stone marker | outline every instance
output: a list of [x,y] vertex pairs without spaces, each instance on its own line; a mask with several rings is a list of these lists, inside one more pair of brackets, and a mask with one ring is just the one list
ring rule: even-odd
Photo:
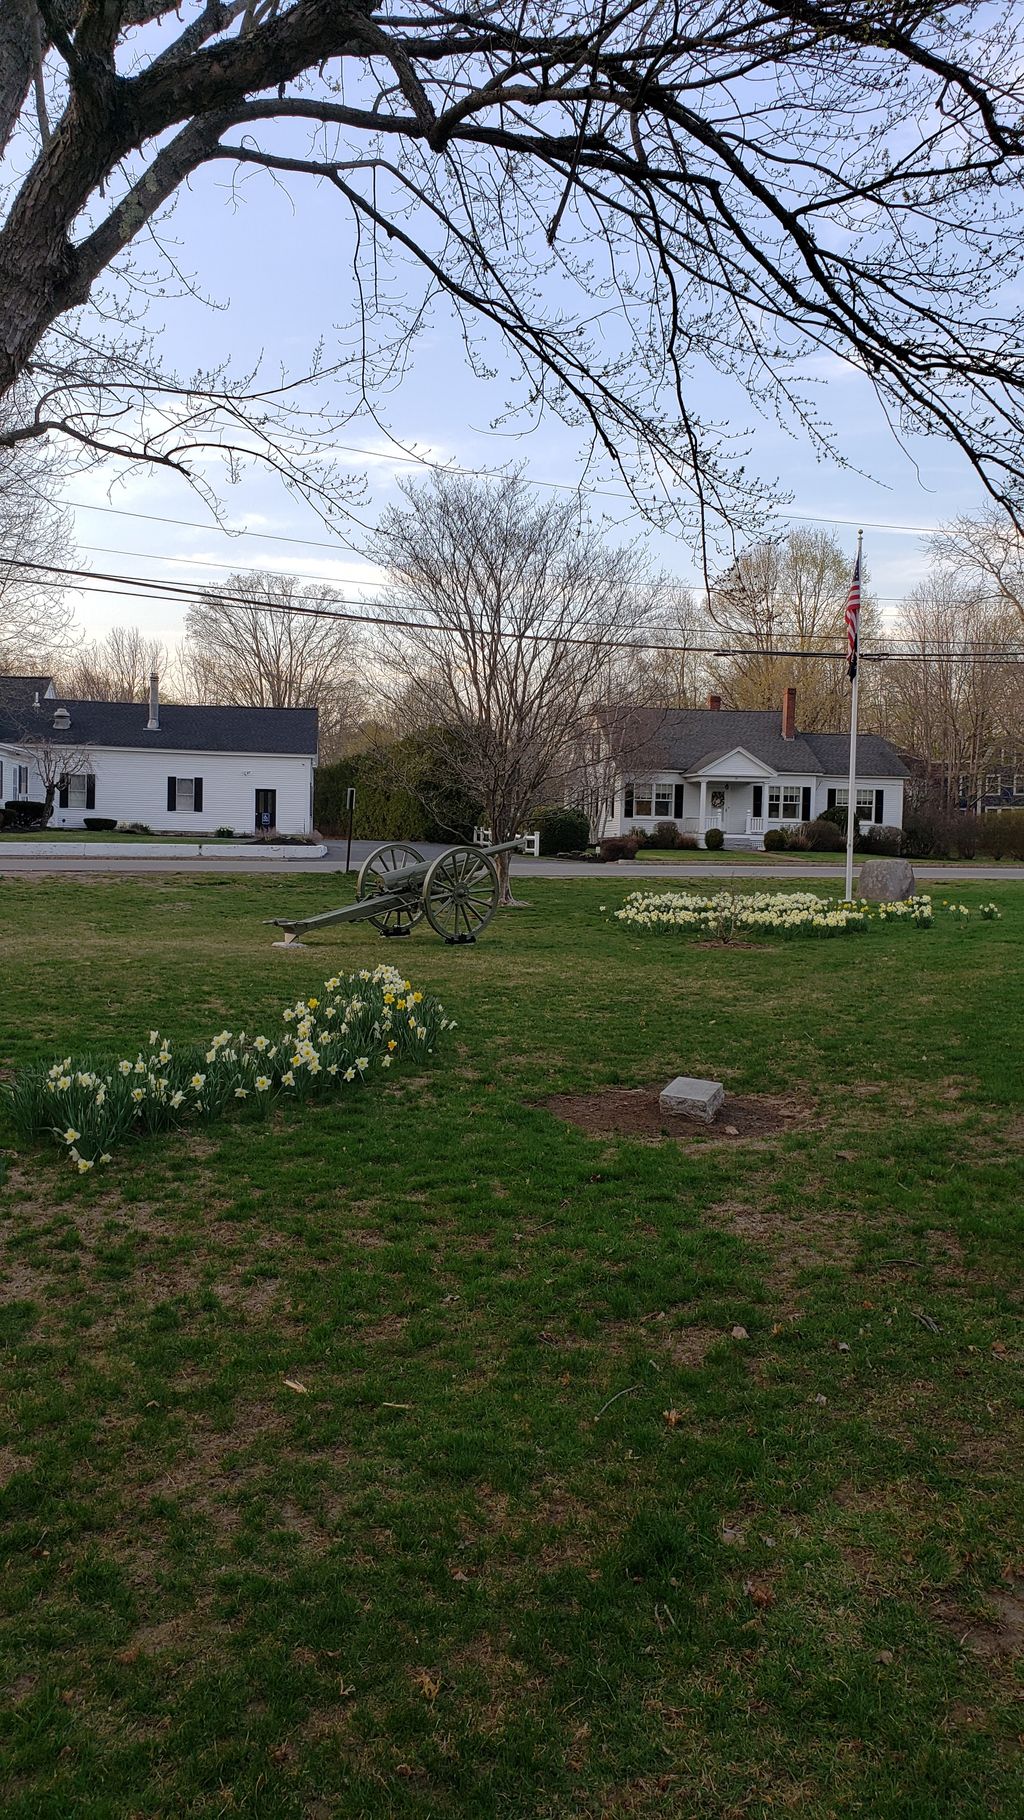
[[722,1084],[706,1079],[680,1076],[671,1081],[661,1093],[659,1103],[663,1112],[688,1118],[708,1124],[712,1123],[724,1103],[725,1093]]
[[858,878],[858,895],[870,901],[883,902],[903,901],[915,895],[917,887],[913,869],[907,860],[893,857],[871,859],[861,865]]

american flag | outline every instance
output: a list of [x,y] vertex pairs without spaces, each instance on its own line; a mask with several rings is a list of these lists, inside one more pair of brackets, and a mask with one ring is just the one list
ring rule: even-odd
[[859,548],[845,611],[845,620],[848,644],[848,673],[851,684],[856,677],[858,662],[858,648],[859,616],[861,604],[861,554]]

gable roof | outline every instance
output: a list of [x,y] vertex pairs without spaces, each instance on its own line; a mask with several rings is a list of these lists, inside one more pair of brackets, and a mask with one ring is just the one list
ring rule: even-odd
[[[792,740],[782,739],[780,711],[648,708],[626,713],[615,711],[605,717],[611,737],[631,767],[647,766],[693,774],[740,746],[779,775],[845,775],[848,765],[848,735],[796,733]],[[892,744],[879,736],[864,734],[858,737],[858,775],[904,778],[910,774]]]
[[[100,702],[51,698],[37,710],[33,706],[36,679],[0,678],[0,741],[16,742],[44,738],[54,743],[96,749],[113,747],[173,751],[260,753],[316,757],[318,746],[318,716],[316,708],[205,707],[160,703],[158,731],[147,731],[148,703]],[[68,709],[71,726],[65,731],[54,729],[54,714],[59,706]]]

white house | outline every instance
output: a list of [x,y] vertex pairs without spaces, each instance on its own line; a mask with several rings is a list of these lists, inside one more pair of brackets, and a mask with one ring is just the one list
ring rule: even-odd
[[[616,748],[605,752],[614,779],[606,806],[603,834],[623,834],[632,828],[651,829],[658,821],[673,820],[681,831],[703,836],[710,828],[720,828],[731,846],[761,847],[765,832],[816,818],[828,807],[847,805],[849,745],[846,733],[800,733],[796,724],[796,689],[785,689],[781,712],[724,710],[719,696],[709,695],[706,708],[697,710],[646,709],[606,720],[606,736]],[[856,800],[862,823],[902,827],[904,783],[910,774],[889,741],[874,735],[861,735],[858,741]]]
[[318,739],[317,710],[310,708],[199,707],[160,703],[157,677],[152,676],[149,703],[78,701],[57,697],[51,678],[0,677],[0,802],[43,799],[46,781],[39,769],[54,777],[61,747],[69,752],[69,772],[59,775],[51,828],[82,829],[87,815],[141,823],[154,831],[198,835],[224,828],[243,835],[268,827],[282,835],[312,832],[312,791]]

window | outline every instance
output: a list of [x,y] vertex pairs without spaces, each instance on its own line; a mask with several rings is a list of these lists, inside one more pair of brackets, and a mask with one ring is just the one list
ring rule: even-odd
[[[862,820],[870,820],[874,819],[875,793],[872,788],[858,788],[856,794],[856,813]],[[847,807],[848,801],[848,789],[840,788],[835,791],[835,806],[843,808]]]
[[995,772],[987,774],[985,780],[985,795],[998,795],[1000,786],[999,774]]
[[95,778],[90,774],[83,773],[68,777],[68,806],[74,808],[83,808],[95,806]]
[[799,820],[801,795],[799,786],[787,784],[783,786],[773,785],[768,786],[768,820]]
[[169,777],[167,781],[167,811],[186,812],[201,812],[203,805],[203,781],[202,777],[188,778]]
[[654,798],[654,815],[659,818],[669,818],[672,813],[672,789],[666,782],[655,785]]
[[1013,791],[1015,795],[1024,794],[1024,771],[1018,771],[1014,773],[1013,782]]
[[17,764],[13,767],[14,775],[14,796],[19,799],[27,799],[29,788],[29,766]]
[[650,786],[636,786],[636,792],[634,813],[639,817],[650,817],[652,813],[652,799]]

